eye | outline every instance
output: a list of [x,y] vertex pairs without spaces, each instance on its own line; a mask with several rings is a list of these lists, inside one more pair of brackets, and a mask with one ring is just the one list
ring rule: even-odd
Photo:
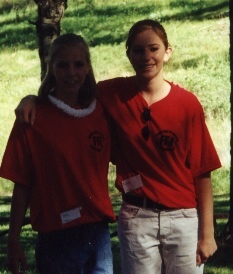
[[84,67],[85,63],[82,61],[76,61],[75,64],[76,69],[77,68],[81,68]]
[[69,65],[65,62],[61,61],[62,62],[59,62],[55,65],[59,68],[65,68]]
[[151,47],[150,50],[151,52],[155,52],[160,49],[159,48],[159,47]]
[[133,49],[132,47],[132,52],[136,54],[140,54],[144,52],[144,49],[140,47],[134,47]]

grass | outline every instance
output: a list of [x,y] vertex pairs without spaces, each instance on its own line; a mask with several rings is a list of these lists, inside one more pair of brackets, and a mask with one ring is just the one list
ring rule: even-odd
[[[209,0],[175,0],[153,1],[117,0],[113,1],[101,0],[69,0],[62,23],[62,33],[73,32],[83,35],[90,45],[92,60],[97,81],[118,76],[131,76],[133,72],[126,57],[124,43],[127,31],[134,21],[146,18],[158,19],[162,22],[167,31],[170,43],[173,48],[173,55],[165,69],[165,75],[167,79],[177,82],[189,89],[197,95],[204,108],[209,129],[222,163],[223,168],[212,173],[215,207],[216,212],[227,212],[229,208],[230,156],[230,101],[229,34],[228,1],[224,0],[215,1]],[[35,26],[27,22],[36,20],[36,6],[33,0],[2,0],[0,4],[0,43],[1,47],[0,56],[0,124],[0,163],[10,131],[14,121],[14,110],[21,98],[28,94],[36,94],[40,83],[40,64],[38,56]],[[228,247],[221,244],[219,250],[206,265],[205,274],[225,274],[233,272],[233,267],[231,262]],[[30,267],[34,268],[33,255],[33,247],[35,236],[28,226],[23,233],[23,240],[30,258]],[[109,175],[110,189],[116,214],[119,209],[120,198],[114,186],[115,170],[112,166]],[[117,237],[112,237],[115,273],[119,274],[119,249]],[[12,184],[0,178],[0,197],[11,195]],[[0,257],[0,273],[4,273],[3,269],[6,237],[0,237],[1,252]],[[10,207],[0,203],[0,216],[7,216]],[[218,221],[218,231],[223,231],[226,220]],[[113,232],[117,229],[115,224],[110,227]],[[1,232],[7,227],[0,227]]]
[[[226,223],[226,220],[218,220],[216,232],[218,241],[218,249],[214,256],[210,258],[205,266],[204,274],[231,274],[233,270],[233,266],[232,257],[233,247],[227,246],[221,242],[222,234],[224,231]],[[21,242],[23,246],[28,260],[29,270],[28,274],[35,274],[34,249],[35,244],[36,240],[36,235],[31,229],[30,225],[28,225],[23,228],[21,236]],[[112,239],[111,237],[112,244],[114,272],[116,274],[120,274],[120,253],[118,239],[116,235],[117,225],[116,223],[110,225],[110,231],[112,234]],[[6,245],[7,235],[3,236],[0,236],[0,244],[1,248],[0,259],[0,274],[6,274],[6,260],[5,256],[6,252]],[[228,195],[216,195],[215,198],[215,210],[219,212],[227,212],[229,208],[228,203],[229,199]],[[0,206],[1,210],[4,215],[7,215],[9,211],[9,205],[5,205],[9,202],[9,197],[5,198],[0,198]],[[112,199],[116,215],[119,209],[121,199],[114,189],[113,192]],[[8,225],[0,226],[0,232],[8,229]],[[114,186],[110,175],[110,190],[114,188]],[[111,166],[110,168],[112,172],[113,171]],[[3,207],[1,204],[5,204]]]

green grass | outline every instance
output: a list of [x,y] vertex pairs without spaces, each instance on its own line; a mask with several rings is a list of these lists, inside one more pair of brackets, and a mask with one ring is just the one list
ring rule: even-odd
[[[177,82],[189,89],[198,96],[204,108],[209,129],[222,163],[223,168],[212,173],[215,207],[216,212],[227,212],[229,208],[230,158],[230,93],[229,42],[229,34],[228,1],[224,0],[213,1],[209,0],[171,0],[157,1],[145,0],[141,1],[129,0],[117,0],[113,1],[103,0],[69,0],[62,23],[62,33],[73,32],[83,35],[90,45],[92,60],[97,81],[118,76],[125,76],[132,75],[133,71],[126,57],[124,43],[127,31],[135,21],[146,18],[159,19],[167,30],[168,37],[173,49],[173,55],[165,69],[165,75],[168,80]],[[14,119],[14,110],[21,98],[28,94],[36,94],[40,83],[40,64],[38,56],[35,26],[27,22],[36,20],[36,6],[33,0],[1,0],[0,5],[0,43],[1,47],[0,56],[0,124],[0,163]],[[222,274],[233,273],[233,267],[230,261],[228,247],[221,246],[218,252],[206,266],[205,273]],[[23,236],[31,262],[31,267],[34,268],[33,257],[33,245],[35,236],[27,226]],[[109,173],[110,191],[116,213],[119,209],[120,197],[114,187],[114,180],[115,172],[112,166]],[[115,273],[119,274],[119,249],[117,236],[112,238],[113,245]],[[10,195],[12,190],[12,184],[0,178],[0,196]],[[4,273],[3,268],[3,258],[5,251],[5,237],[0,237],[1,250],[0,255],[0,273]],[[0,204],[0,217],[9,214],[9,207]],[[224,223],[218,223],[218,230],[224,229]],[[116,224],[111,226],[113,232],[116,228]],[[5,227],[0,227],[1,232]]]

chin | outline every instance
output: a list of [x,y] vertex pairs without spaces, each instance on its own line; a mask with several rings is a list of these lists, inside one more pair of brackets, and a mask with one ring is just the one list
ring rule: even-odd
[[148,82],[152,80],[156,77],[157,74],[151,74],[145,73],[147,74],[136,74],[137,78],[138,78],[142,81],[147,81]]

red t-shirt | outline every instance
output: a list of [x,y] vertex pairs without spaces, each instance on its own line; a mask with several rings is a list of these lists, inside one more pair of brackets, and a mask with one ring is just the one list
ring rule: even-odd
[[[114,160],[116,164],[117,173],[116,186],[123,193],[122,181],[140,175],[143,186],[133,190],[134,194],[149,198],[171,208],[192,208],[197,206],[196,194],[194,183],[194,177],[221,167],[221,165],[207,128],[205,122],[203,110],[197,98],[190,92],[172,83],[170,92],[166,97],[159,101],[154,103],[149,107],[151,119],[145,121],[142,116],[143,111],[148,107],[147,103],[135,87],[134,77],[118,78],[100,82],[98,85],[98,96],[104,108],[111,118],[114,125],[114,132],[116,143]],[[148,124],[150,136],[147,142],[143,137],[141,131],[144,126]]]
[[[0,176],[20,184],[32,186],[32,192],[30,204],[30,216],[33,229],[42,232],[47,232],[87,223],[96,222],[105,219],[112,222],[115,219],[108,191],[108,183],[107,179],[110,153],[110,137],[108,125],[101,106],[97,103],[96,108],[93,112],[85,117],[77,118],[69,115],[48,101],[48,103],[38,104],[36,110],[36,119],[33,126],[23,125],[16,121],[13,127],[6,149],[3,159],[0,171]],[[74,220],[63,223],[61,213],[74,216]],[[81,217],[76,215],[80,213]]]

